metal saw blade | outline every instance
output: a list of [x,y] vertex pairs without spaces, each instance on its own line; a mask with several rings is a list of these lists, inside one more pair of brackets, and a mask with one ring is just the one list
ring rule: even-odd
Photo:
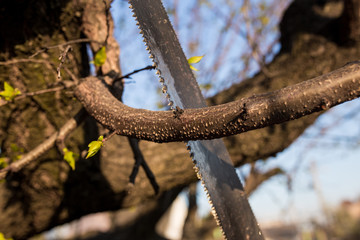
[[[196,172],[204,187],[210,202],[214,216],[226,239],[250,239],[261,240],[263,237],[248,201],[242,185],[236,173],[229,155],[222,140],[216,139],[217,140],[188,141],[188,147],[195,166]],[[190,68],[165,10],[160,0],[129,0],[130,6],[133,12],[145,43],[156,68],[160,81],[163,85],[163,92],[165,92],[173,111],[176,111],[176,106],[182,108],[199,108],[206,107],[206,103],[203,97],[197,82]]]

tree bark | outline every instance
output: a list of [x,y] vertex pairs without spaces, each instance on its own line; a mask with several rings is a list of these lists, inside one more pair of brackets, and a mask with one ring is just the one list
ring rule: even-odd
[[[148,164],[153,171],[160,188],[159,196],[155,194],[144,172],[140,170],[133,188],[129,192],[128,185],[134,159],[126,137],[117,136],[106,142],[100,156],[86,160],[82,159],[76,162],[76,171],[71,171],[58,151],[54,148],[36,162],[17,173],[8,176],[6,182],[0,183],[0,231],[8,237],[23,239],[52,227],[94,212],[113,210],[149,203],[153,204],[152,210],[157,210],[154,201],[163,197],[172,189],[178,189],[197,180],[189,156],[183,143],[156,144],[152,142],[140,141],[140,147]],[[213,105],[217,105],[253,95],[276,90],[327,73],[344,65],[348,62],[358,60],[360,45],[357,38],[353,38],[350,29],[344,39],[339,40],[339,33],[344,25],[345,10],[337,14],[312,1],[294,1],[285,14],[281,26],[283,49],[266,68],[272,73],[270,77],[260,73],[250,79],[245,80],[220,93],[208,101]],[[102,1],[64,1],[17,1],[0,3],[0,61],[6,61],[13,58],[26,58],[44,46],[51,46],[70,40],[92,35],[84,30],[84,9],[91,4],[102,4]],[[14,143],[28,152],[37,146],[60,127],[82,107],[64,94],[57,93],[29,98],[0,108],[0,139],[2,154],[13,159],[21,153],[14,151]],[[318,114],[289,122],[241,134],[224,139],[236,166],[273,156],[287,147],[315,120]],[[59,50],[47,50],[36,57],[50,61],[48,64],[23,63],[9,66],[0,66],[0,81],[8,81],[23,92],[43,89],[57,81],[57,72]],[[96,139],[102,130],[95,124],[93,119],[89,118],[66,140],[66,146],[73,151],[78,153],[86,149],[89,142]],[[78,77],[88,76],[88,61],[84,45],[72,45],[73,50],[69,55],[69,63],[65,65]],[[325,5],[336,3],[341,5],[343,1],[326,1]],[[104,19],[105,11],[99,10],[98,15]],[[358,24],[356,18],[351,18],[351,24]],[[63,80],[71,77],[62,72]],[[351,44],[344,40],[352,38]],[[111,71],[115,67],[109,67],[107,71]],[[98,46],[92,46],[95,51]]]
[[242,99],[228,103],[214,106],[194,109],[178,109],[174,111],[152,111],[128,107],[119,101],[111,94],[110,90],[102,80],[95,77],[88,77],[76,88],[75,94],[87,111],[92,116],[105,127],[117,134],[160,143],[165,142],[205,140],[220,138],[235,135],[252,130],[258,129],[296,119],[320,111],[327,109],[344,102],[360,97],[360,61],[348,64],[332,72],[298,84],[283,88],[279,90]]

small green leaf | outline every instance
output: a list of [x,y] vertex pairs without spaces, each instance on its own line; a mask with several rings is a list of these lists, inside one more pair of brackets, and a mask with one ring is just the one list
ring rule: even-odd
[[1,169],[5,168],[8,164],[7,165],[6,158],[5,157],[1,157],[0,160],[0,169]]
[[64,156],[64,160],[69,164],[73,171],[74,169],[75,171],[75,163],[76,159],[80,156],[79,155],[71,151],[70,151],[66,148],[63,149]]
[[4,234],[0,232],[0,240],[14,240],[11,238],[5,238]]
[[195,71],[199,71],[199,70],[191,65],[188,65],[191,67],[189,68]]
[[97,141],[92,141],[88,146],[89,148],[88,153],[86,157],[86,159],[87,159],[93,156],[100,150],[103,145],[102,139],[103,141],[103,136],[100,136]]
[[103,47],[101,47],[99,51],[98,50],[96,54],[95,55],[94,62],[95,66],[99,66],[98,67],[102,66],[105,62],[107,57],[106,54],[106,49],[104,45]]
[[201,61],[201,59],[205,56],[192,56],[194,57],[190,57],[188,60],[188,63],[191,64],[197,63]]
[[194,56],[192,57],[191,57],[187,60],[191,69],[195,71],[200,71],[191,65],[199,62],[201,61],[201,59],[205,56]]
[[5,81],[4,84],[4,91],[0,92],[0,96],[1,96],[7,101],[12,101],[16,96],[21,94],[21,92],[16,88],[14,89],[10,84]]
[[16,152],[19,153],[19,152],[23,153],[24,151],[24,149],[20,147],[16,144],[15,143],[11,143],[10,146],[10,148],[12,152]]

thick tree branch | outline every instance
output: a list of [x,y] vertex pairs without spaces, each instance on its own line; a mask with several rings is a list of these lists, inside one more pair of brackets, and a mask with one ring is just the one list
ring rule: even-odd
[[360,96],[360,62],[354,62],[330,73],[280,90],[258,95],[221,105],[197,109],[186,109],[176,119],[172,111],[152,111],[132,108],[125,105],[112,96],[102,81],[94,77],[89,77],[78,86],[75,92],[77,97],[91,115],[106,127],[117,132],[118,134],[156,142],[166,142],[221,138],[295,119],[323,110],[356,98]]

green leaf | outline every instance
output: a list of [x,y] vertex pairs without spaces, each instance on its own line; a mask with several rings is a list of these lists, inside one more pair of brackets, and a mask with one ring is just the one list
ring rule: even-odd
[[17,144],[13,143],[11,143],[10,146],[11,151],[14,152],[18,153],[22,153],[24,152],[24,148],[19,147]]
[[64,160],[69,164],[73,171],[74,169],[75,171],[75,163],[76,159],[80,156],[79,155],[71,151],[70,151],[66,148],[63,149],[64,156]]
[[199,70],[191,65],[188,65],[191,67],[189,68],[195,71],[199,71]]
[[199,62],[201,61],[201,59],[205,56],[194,56],[192,57],[191,57],[187,60],[191,69],[195,71],[200,71],[191,65]]
[[1,157],[0,160],[0,169],[2,169],[6,167],[8,165],[6,161],[5,162],[6,158],[5,157]]
[[197,63],[201,61],[201,59],[205,56],[192,56],[194,57],[190,57],[188,60],[188,63],[191,64]]
[[89,148],[88,153],[86,157],[86,159],[87,159],[93,156],[100,150],[103,145],[102,139],[103,141],[103,136],[100,136],[97,141],[92,141],[88,146]]
[[106,54],[106,49],[104,45],[103,47],[101,47],[99,51],[98,50],[96,54],[95,55],[94,62],[95,66],[99,66],[98,67],[102,66],[105,62],[107,57]]
[[5,81],[4,84],[4,91],[0,92],[0,96],[1,96],[7,101],[12,101],[16,96],[21,94],[21,92],[16,88],[14,89],[10,84]]
[[14,240],[11,238],[5,238],[4,234],[0,232],[0,240]]

